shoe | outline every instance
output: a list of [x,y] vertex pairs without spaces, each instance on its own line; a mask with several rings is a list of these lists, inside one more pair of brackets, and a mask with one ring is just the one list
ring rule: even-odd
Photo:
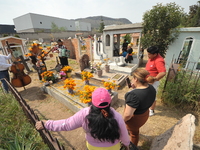
[[151,110],[150,108],[149,112],[149,116],[153,116],[154,114],[154,110]]

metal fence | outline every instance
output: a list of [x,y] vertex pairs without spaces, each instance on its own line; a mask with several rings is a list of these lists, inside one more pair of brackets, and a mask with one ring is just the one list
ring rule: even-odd
[[[200,68],[195,68],[199,62],[187,62],[187,64],[184,69],[183,67],[182,69],[181,64],[177,63],[174,63],[173,60],[169,68],[164,85],[162,93],[166,92],[165,91],[166,85],[167,87],[168,82],[172,82],[178,84],[177,89],[178,92],[178,89],[183,88],[183,82],[186,82],[187,87],[184,87],[184,89],[186,92],[189,86],[189,85],[193,85],[190,88],[190,93],[191,91],[194,95],[197,90],[198,90],[198,86],[200,83]],[[178,77],[180,71],[181,73],[182,71],[182,75]],[[188,66],[193,66],[189,68]],[[187,79],[187,80],[184,79],[188,78]]]
[[[37,121],[40,121],[39,117],[34,112],[26,102],[21,96],[19,92],[5,79],[0,79],[1,80],[5,80],[7,83],[9,87],[12,94],[19,103],[26,115],[34,126]],[[38,130],[38,131],[40,134],[45,143],[47,144],[50,149],[51,150],[65,150],[64,146],[59,143],[56,137],[55,139],[48,130],[44,128],[44,130]]]

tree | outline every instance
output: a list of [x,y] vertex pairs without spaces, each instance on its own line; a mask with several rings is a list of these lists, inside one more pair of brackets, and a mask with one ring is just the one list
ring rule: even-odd
[[62,32],[67,31],[67,28],[65,27],[60,27],[60,28],[53,22],[52,21],[51,28],[51,32]]
[[125,39],[129,42],[127,43],[131,43],[131,35],[130,34],[126,34],[124,37],[124,39]]
[[104,30],[105,25],[103,21],[103,18],[101,16],[101,21],[99,29],[100,34],[101,33],[103,33],[103,28]]
[[189,7],[190,9],[189,14],[188,14],[184,25],[188,27],[199,27],[200,25],[200,2],[199,0],[197,5],[193,5]]
[[179,31],[178,25],[179,26],[181,22],[181,17],[182,17],[184,13],[182,8],[174,3],[169,3],[165,5],[158,3],[155,7],[154,5],[152,10],[146,12],[143,17],[143,28],[142,33],[143,35],[141,39],[141,44],[143,48],[147,48],[151,46],[157,46],[159,49],[161,56],[165,57],[165,55],[169,45],[170,44],[178,37]]

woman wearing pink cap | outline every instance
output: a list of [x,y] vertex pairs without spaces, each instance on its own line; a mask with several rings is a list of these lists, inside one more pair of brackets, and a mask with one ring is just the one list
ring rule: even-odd
[[[92,105],[89,107],[81,109],[81,110],[69,118],[68,119],[58,120],[57,121],[51,120],[44,120],[43,122],[46,129],[53,131],[68,131],[81,127],[85,130],[86,136],[86,144],[88,149],[91,150],[119,150],[120,148],[120,142],[122,142],[126,147],[127,145],[127,150],[129,149],[128,146],[130,142],[128,133],[126,127],[126,126],[121,115],[112,108],[110,106],[111,101],[111,97],[107,90],[103,88],[97,88],[92,94]],[[40,130],[44,128],[41,121],[37,121],[35,126],[37,130]]]

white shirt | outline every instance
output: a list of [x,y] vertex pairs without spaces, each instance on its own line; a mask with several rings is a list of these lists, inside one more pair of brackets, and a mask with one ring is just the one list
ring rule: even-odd
[[9,67],[13,65],[12,64],[8,64],[7,61],[7,60],[12,58],[11,54],[7,55],[9,56],[1,55],[0,53],[0,71],[8,70]]

